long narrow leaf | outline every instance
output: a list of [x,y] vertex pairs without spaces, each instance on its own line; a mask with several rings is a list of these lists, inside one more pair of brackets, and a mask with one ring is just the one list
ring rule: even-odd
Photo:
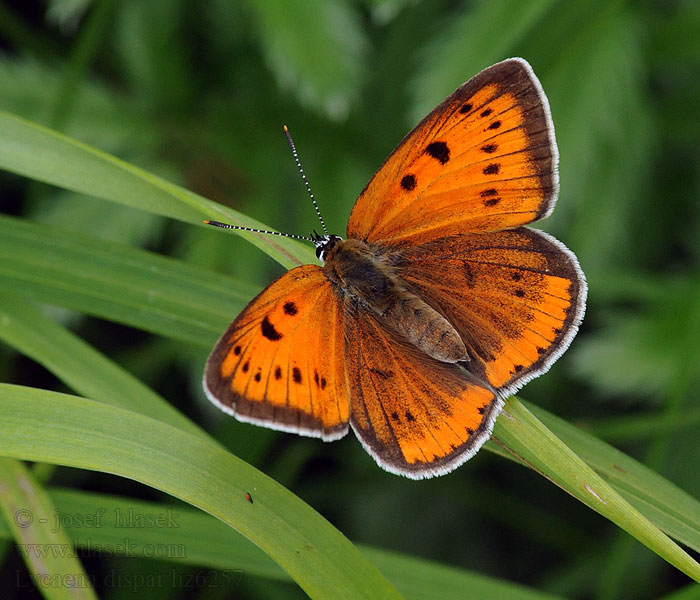
[[515,398],[511,396],[494,428],[494,437],[520,460],[534,468],[588,506],[616,524],[687,575],[700,582],[700,565],[672,541],[630,504],[597,474],[577,455],[563,443]]
[[[61,514],[68,515],[65,528],[78,547],[114,547],[124,543],[125,525],[129,525],[129,541],[134,555],[145,555],[148,550],[156,549],[163,560],[221,569],[242,571],[244,577],[255,576],[285,581],[290,579],[267,555],[225,524],[199,511],[176,505],[165,505],[125,498],[61,489],[50,489],[49,495]],[[505,598],[512,600],[556,600],[556,596],[546,594],[479,574],[421,559],[357,544],[357,548],[408,598],[415,600],[498,600]],[[70,526],[74,522],[79,522],[90,518],[99,525],[92,527]],[[3,525],[0,521],[0,538],[3,538]],[[162,523],[162,526],[148,526],[152,523]]]
[[[0,168],[64,188],[191,223],[201,223],[204,218],[218,219],[253,228],[268,229],[264,224],[215,203],[106,153],[51,130],[0,110]],[[240,232],[236,232],[288,268],[314,259],[312,249],[291,239]]]
[[[400,598],[399,594],[351,543],[309,506],[271,479],[210,442],[144,416],[73,396],[0,383],[0,454],[17,458],[65,465],[115,474],[133,479],[177,497],[215,516],[236,529],[260,547],[288,572],[312,598]],[[244,495],[250,492],[256,495],[252,505]]]

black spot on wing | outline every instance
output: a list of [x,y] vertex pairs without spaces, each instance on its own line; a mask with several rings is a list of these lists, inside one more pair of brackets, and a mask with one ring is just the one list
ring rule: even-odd
[[293,316],[297,314],[298,310],[294,302],[290,301],[289,301],[284,304],[283,308],[284,312],[288,315]]
[[497,144],[491,143],[492,144],[487,144],[481,147],[481,150],[486,153],[490,153],[489,154],[493,153],[497,150],[498,146]]
[[416,188],[416,180],[415,175],[409,174],[404,176],[401,180],[400,184],[403,189],[407,191],[410,191]]
[[282,377],[282,371],[280,366],[279,365],[275,368],[274,375],[274,376],[276,380],[280,380]]
[[279,341],[284,336],[276,330],[274,326],[269,320],[267,316],[265,316],[261,324],[261,328],[263,336],[271,341]]
[[293,381],[297,384],[301,384],[302,382],[302,377],[300,369],[298,367],[294,367],[292,370],[292,377]]
[[459,111],[461,114],[465,114],[470,112],[471,111],[473,107],[471,103],[465,103],[460,107]]
[[501,122],[502,121],[498,120],[490,124],[488,127],[489,130],[495,130],[500,128],[501,126]]
[[439,141],[437,142],[433,142],[428,145],[424,152],[444,165],[449,161],[450,157],[450,151],[448,145],[444,142]]
[[492,109],[488,108],[486,109],[480,113],[481,118],[489,116],[492,113]]
[[483,173],[488,175],[497,174],[499,173],[500,169],[500,164],[498,163],[491,163],[483,169]]

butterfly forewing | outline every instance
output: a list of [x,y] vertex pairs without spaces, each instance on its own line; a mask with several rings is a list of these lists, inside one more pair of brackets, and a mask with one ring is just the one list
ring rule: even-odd
[[558,157],[547,100],[536,77],[527,63],[521,59],[510,59],[486,69],[459,88],[409,133],[380,168],[357,200],[349,220],[347,235],[371,242],[395,245],[417,244],[433,239],[458,233],[498,230],[525,224],[547,215],[555,203],[558,184],[556,169]]
[[208,397],[218,406],[241,420],[329,440],[341,437],[347,432],[349,416],[349,398],[344,365],[343,324],[338,298],[319,266],[305,265],[289,271],[272,284],[247,306],[218,342],[207,363],[204,384]]
[[399,275],[431,305],[445,315],[461,336],[472,359],[464,366],[502,392],[512,392],[530,378],[545,371],[566,348],[575,333],[582,316],[585,294],[585,280],[574,255],[559,242],[539,231],[525,227],[507,231],[448,237],[398,251],[392,259]]

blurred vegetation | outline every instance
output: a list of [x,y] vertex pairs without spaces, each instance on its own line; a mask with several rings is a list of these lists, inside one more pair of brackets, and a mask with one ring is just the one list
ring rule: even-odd
[[[13,0],[0,3],[0,108],[57,130],[287,232],[304,233],[318,225],[281,133],[288,124],[329,228],[341,234],[354,199],[379,164],[414,123],[458,85],[488,65],[510,56],[523,56],[534,66],[550,101],[561,155],[561,196],[553,217],[540,224],[577,253],[590,285],[586,320],[570,351],[547,374],[526,386],[522,396],[622,449],[696,497],[700,497],[700,47],[700,3],[693,1],[559,1],[269,0],[188,2],[184,0]],[[685,577],[610,524],[535,474],[485,451],[449,476],[422,482],[402,480],[379,469],[351,435],[333,445],[240,424],[209,407],[200,388],[202,366],[216,336],[192,345],[51,306],[50,315],[131,372],[214,435],[236,455],[275,478],[322,513],[351,540],[427,558],[570,598],[654,598],[675,592],[697,598]],[[58,189],[0,171],[0,209],[2,213],[171,256],[201,268],[228,273],[260,289],[282,268],[241,239]],[[161,498],[152,490],[103,475],[58,468],[52,480],[61,485],[152,500]],[[2,344],[0,351],[1,380],[49,389],[65,389],[48,371]],[[233,592],[237,598],[299,598],[299,588],[271,579],[243,577]],[[136,573],[164,571],[164,562],[108,557],[84,561],[89,572],[103,574],[116,567]],[[22,559],[7,551],[1,584],[12,599],[22,593],[10,590]],[[182,598],[183,589],[145,589],[147,597]],[[225,588],[197,589],[200,598],[229,597]],[[119,598],[129,590],[96,587],[103,598]]]

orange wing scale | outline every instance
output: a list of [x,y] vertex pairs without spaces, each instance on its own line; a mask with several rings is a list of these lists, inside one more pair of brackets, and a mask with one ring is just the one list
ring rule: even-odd
[[559,242],[538,230],[522,227],[508,231],[448,237],[419,246],[400,250],[392,259],[400,275],[430,304],[439,311],[452,323],[467,347],[471,359],[465,366],[474,374],[505,394],[511,393],[532,377],[545,371],[566,348],[573,337],[582,316],[585,293],[583,276],[574,255]]
[[374,176],[360,196],[351,214],[347,229],[348,236],[383,245],[411,245],[458,233],[500,230],[525,224],[547,215],[553,206],[558,186],[556,171],[558,156],[547,102],[537,79],[528,64],[520,60],[510,60],[490,67],[459,88],[408,134]]
[[471,457],[488,438],[502,402],[487,385],[479,382],[460,366],[441,362],[425,356],[413,346],[390,332],[369,315],[357,314],[346,321],[347,352],[351,395],[351,425],[366,449],[382,467],[391,472],[418,479],[448,472]]
[[204,382],[205,391],[212,402],[241,420],[330,440],[340,438],[348,431],[349,399],[344,362],[343,321],[338,298],[319,265],[305,265],[287,272],[253,300],[232,324],[216,345],[207,363]]

